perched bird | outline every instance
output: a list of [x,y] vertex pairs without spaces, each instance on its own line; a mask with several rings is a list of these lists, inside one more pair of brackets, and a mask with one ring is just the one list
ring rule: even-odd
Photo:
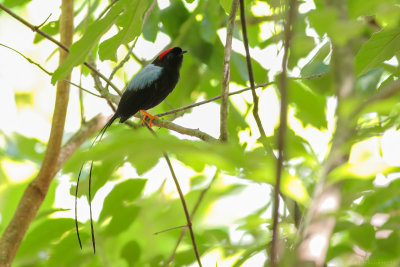
[[116,111],[115,113],[100,132],[99,134],[103,134],[110,125],[118,118],[120,118],[120,123],[124,122],[140,110],[145,115],[142,121],[144,123],[148,116],[150,119],[149,126],[151,127],[153,121],[156,117],[146,112],[146,110],[154,107],[161,103],[174,89],[179,79],[179,72],[182,65],[183,56],[187,51],[183,50],[179,47],[175,47],[166,50],[159,55],[153,62],[142,69],[132,78],[122,96]]
[[[174,89],[179,79],[179,73],[183,60],[183,56],[187,51],[183,50],[179,47],[175,47],[166,50],[157,56],[153,62],[142,69],[130,80],[120,100],[119,104],[115,113],[100,131],[94,140],[92,146],[98,138],[100,140],[108,128],[119,117],[121,124],[139,111],[145,115],[142,121],[143,125],[148,117],[150,118],[149,127],[152,127],[152,122],[156,117],[145,111],[154,107],[161,103]],[[78,176],[76,191],[75,206],[75,219],[77,235],[80,246],[82,249],[77,220],[77,196],[80,177],[83,165]],[[91,196],[90,187],[93,162],[92,160],[89,175],[89,195],[90,217],[91,219]],[[95,244],[92,219],[91,220],[91,227],[93,248],[95,253]]]

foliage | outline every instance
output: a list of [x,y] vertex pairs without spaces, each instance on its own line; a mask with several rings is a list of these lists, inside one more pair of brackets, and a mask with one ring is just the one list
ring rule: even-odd
[[[387,133],[396,133],[400,126],[397,81],[399,75],[400,45],[400,9],[396,0],[347,0],[345,19],[339,9],[322,0],[303,2],[311,8],[297,15],[288,61],[290,78],[288,85],[290,119],[286,137],[285,161],[281,189],[285,201],[279,227],[284,247],[291,248],[296,245],[298,232],[291,201],[295,201],[303,215],[313,200],[313,191],[318,183],[334,138],[337,121],[344,121],[352,133],[344,139],[340,157],[349,159],[327,172],[329,182],[340,183],[342,203],[335,216],[337,220],[326,259],[341,266],[369,266],[379,262],[380,266],[396,266],[400,264],[399,247],[399,198],[398,161],[393,163],[388,152],[393,141],[387,141]],[[78,170],[85,161],[94,160],[92,194],[97,196],[112,185],[105,197],[99,217],[94,222],[98,253],[92,254],[89,221],[80,222],[83,251],[78,246],[73,218],[58,215],[65,210],[55,207],[56,189],[61,187],[61,179],[53,181],[45,200],[24,239],[15,260],[15,266],[111,266],[160,266],[168,261],[179,237],[180,229],[170,230],[156,235],[152,233],[186,224],[179,198],[170,195],[165,180],[155,191],[146,192],[151,171],[162,169],[158,176],[170,180],[167,168],[161,166],[164,150],[173,158],[173,163],[182,165],[192,173],[192,177],[177,177],[188,182],[186,197],[190,211],[205,192],[193,221],[196,239],[201,255],[206,257],[215,251],[221,252],[221,260],[231,259],[232,266],[243,266],[259,255],[263,262],[271,237],[272,220],[269,214],[272,198],[261,200],[260,207],[249,207],[249,214],[239,215],[234,225],[215,225],[207,223],[211,209],[223,200],[237,197],[250,185],[274,186],[275,182],[276,157],[263,148],[251,112],[252,104],[246,95],[238,100],[237,96],[231,98],[228,125],[229,143],[206,143],[163,129],[156,129],[158,138],[154,138],[144,127],[134,130],[123,125],[113,125],[101,142],[90,149],[90,139],[62,168],[58,176],[66,176],[75,184]],[[168,35],[168,47],[180,46],[189,51],[184,61],[178,86],[164,102],[151,111],[155,114],[216,96],[221,90],[225,40],[220,30],[225,28],[232,1],[222,0],[174,0],[166,7],[154,6],[146,19],[145,14],[151,6],[151,1],[119,0],[108,9],[97,0],[75,0],[75,41],[65,62],[54,71],[51,83],[61,80],[85,61],[103,62],[115,68],[139,37],[149,42],[155,42]],[[276,153],[277,126],[263,110],[267,110],[265,98],[271,92],[279,97],[279,69],[273,66],[270,56],[281,54],[285,19],[281,1],[248,1],[246,10],[250,45],[256,55],[251,58],[256,84],[271,82],[271,86],[260,91],[260,115],[265,127],[273,129],[266,141]],[[6,163],[21,164],[29,162],[39,169],[46,144],[37,139],[19,134],[0,134],[0,234],[5,230],[29,181],[14,183],[7,172]],[[332,60],[333,47],[343,47],[351,44],[356,89],[340,103],[340,114],[331,112],[338,102],[337,75]],[[231,64],[230,83],[236,87],[247,87],[249,78],[245,56],[234,46]],[[190,237],[186,234],[175,255],[172,266],[185,266],[195,263]],[[57,38],[59,21],[52,19],[40,28]],[[78,197],[88,195],[88,169],[84,168]],[[4,5],[24,10],[30,1],[4,1]],[[268,10],[268,15],[255,15],[256,5]],[[135,176],[124,175],[123,171],[127,166],[135,169]],[[242,41],[240,27],[235,27],[234,40]],[[132,59],[141,64],[142,56],[134,51]],[[37,34],[33,43],[48,42]],[[124,80],[124,74],[119,70],[115,79]],[[381,224],[374,223],[375,218],[385,218]],[[383,176],[386,185],[376,185]],[[72,196],[76,190],[74,185],[69,188]],[[198,128],[195,120],[189,128]],[[217,170],[215,179],[209,170]],[[268,49],[275,51],[264,58]],[[81,74],[89,77],[89,72],[83,70]],[[205,121],[216,119],[202,116]],[[187,110],[183,116],[192,115]]]

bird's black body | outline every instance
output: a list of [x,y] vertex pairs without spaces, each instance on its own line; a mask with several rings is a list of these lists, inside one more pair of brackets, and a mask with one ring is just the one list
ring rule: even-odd
[[[160,75],[157,77],[149,77],[149,79],[154,79],[151,83],[139,88],[134,82],[135,76],[130,83],[122,96],[117,109],[114,115],[111,119],[113,121],[118,118],[120,118],[120,122],[124,122],[140,110],[146,110],[154,107],[161,103],[174,89],[179,79],[179,72],[182,64],[184,51],[179,47],[175,47],[166,51],[156,58],[150,65],[161,68],[153,75]],[[136,75],[145,75],[140,72],[146,71],[147,66]]]
[[[178,47],[174,47],[163,52],[150,64],[141,69],[131,80],[122,96],[115,113],[100,131],[91,145],[93,145],[99,137],[99,141],[107,129],[115,120],[119,118],[120,122],[124,122],[140,110],[143,112],[148,109],[152,108],[161,103],[174,89],[179,79],[179,72],[182,65],[184,51]],[[90,185],[93,162],[92,160],[89,176],[89,200],[93,248],[95,253],[95,241],[91,216],[90,193]],[[77,212],[75,211],[75,219],[77,235],[80,246],[82,249],[77,220]],[[76,196],[75,209],[77,208],[77,197],[79,181],[80,176],[83,166],[79,172],[76,190]],[[151,128],[151,122],[155,117],[146,112],[145,115],[150,117],[150,121],[149,125]]]

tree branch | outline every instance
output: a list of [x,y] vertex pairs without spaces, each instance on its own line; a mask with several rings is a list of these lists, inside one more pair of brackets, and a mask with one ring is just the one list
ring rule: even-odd
[[[183,208],[187,223],[187,224],[192,242],[194,253],[199,266],[202,267],[197,245],[192,227],[191,217],[189,214],[188,208],[182,191],[178,180],[175,173],[169,157],[167,153],[163,151],[163,155],[167,163],[174,182],[176,186],[178,192]],[[154,130],[147,125],[148,130],[157,138],[157,135]]]
[[[203,190],[202,190],[190,215],[191,220],[193,220],[193,218],[197,210],[200,205],[206,194],[209,190],[219,175],[219,170],[217,170],[208,186]],[[174,259],[176,255],[176,252],[179,246],[179,245],[182,241],[187,230],[187,228],[184,228],[181,232],[181,233],[174,248],[174,249],[169,258],[164,266],[166,267],[170,265]]]
[[220,115],[220,140],[224,141],[228,141],[227,123],[229,102],[228,96],[229,92],[230,72],[230,65],[232,46],[232,38],[235,24],[235,20],[239,2],[239,0],[233,0],[227,24],[226,42],[224,52],[223,74],[222,89],[222,93]]
[[261,137],[261,141],[265,148],[269,154],[274,155],[271,147],[266,141],[267,137],[260,118],[258,113],[259,107],[259,100],[255,90],[256,88],[254,81],[254,77],[252,67],[247,35],[246,18],[245,20],[244,4],[242,0],[241,1],[241,12],[240,12],[242,27],[243,40],[246,53],[246,59],[249,76],[250,86],[252,92],[253,100],[253,116],[256,122]]
[[[200,139],[207,142],[218,142],[218,139],[215,138],[208,134],[197,129],[186,128],[169,121],[158,119],[154,119],[152,124],[154,125],[152,126],[156,126],[164,128],[175,131],[182,134],[192,136]],[[143,115],[139,113],[136,114],[135,117],[142,119]]]
[[[42,165],[36,178],[29,184],[22,197],[14,215],[3,234],[0,243],[0,266],[10,266],[13,260],[21,242],[31,222],[34,218],[46,195],[50,184],[57,170],[57,164],[60,151],[69,97],[69,83],[60,80],[57,84],[56,101],[53,116],[50,136]],[[72,43],[73,33],[73,0],[63,0],[61,5],[60,30],[61,41],[68,46]],[[60,51],[60,64],[66,59],[67,53]]]

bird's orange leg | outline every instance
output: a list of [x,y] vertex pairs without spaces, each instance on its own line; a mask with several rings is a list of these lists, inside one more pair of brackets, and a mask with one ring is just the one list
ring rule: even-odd
[[152,127],[152,122],[154,119],[158,119],[159,117],[153,115],[144,110],[140,110],[140,113],[141,111],[144,115],[144,116],[142,120],[142,124],[145,124],[146,118],[148,117],[150,118],[149,127]]

